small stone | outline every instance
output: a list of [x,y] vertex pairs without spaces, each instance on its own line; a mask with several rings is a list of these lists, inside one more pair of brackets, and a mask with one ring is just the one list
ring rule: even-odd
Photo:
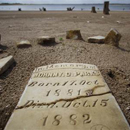
[[27,40],[23,40],[17,43],[17,47],[20,48],[30,47],[31,45],[31,43]]
[[13,56],[10,56],[0,59],[0,74],[2,74],[4,72],[12,65],[14,61]]
[[96,36],[92,37],[88,37],[88,43],[104,43],[105,37],[101,36]]
[[104,18],[104,16],[101,17]]
[[90,23],[90,21],[87,21],[87,23]]
[[122,22],[119,21],[115,21],[120,24]]
[[113,45],[114,46],[118,47],[119,46],[119,42],[122,36],[121,35],[117,30],[112,28],[109,32],[105,38],[105,44]]
[[130,106],[129,106],[125,109],[129,111],[130,110]]
[[80,30],[69,30],[71,31],[67,31],[66,34],[66,39],[80,40],[84,40],[83,39],[81,35]]
[[37,38],[37,43],[43,45],[50,45],[55,43],[55,37],[46,36],[42,36]]

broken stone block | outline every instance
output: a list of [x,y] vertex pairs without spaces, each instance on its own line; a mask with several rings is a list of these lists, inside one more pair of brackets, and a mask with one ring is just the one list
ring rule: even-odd
[[20,48],[30,47],[31,45],[31,43],[27,40],[23,40],[17,43],[17,47]]
[[104,43],[105,39],[105,37],[101,36],[95,36],[93,37],[88,37],[88,43]]
[[44,66],[39,67],[34,70],[31,77],[21,98],[13,113],[8,122],[4,130],[130,130],[129,125],[122,112],[114,97],[111,92],[107,84],[103,78],[98,68],[94,65],[78,63],[64,63],[60,64],[55,64]]
[[10,56],[0,59],[0,74],[2,74],[4,72],[12,65],[14,61],[13,56]]
[[80,30],[69,30],[71,31],[67,31],[66,34],[66,39],[80,40],[84,40],[83,39],[81,35]]
[[119,42],[122,36],[121,35],[117,30],[112,28],[109,32],[105,38],[105,44],[113,45],[114,46],[118,47],[119,46]]
[[55,43],[55,37],[46,36],[42,36],[37,38],[37,43],[43,45],[50,45]]

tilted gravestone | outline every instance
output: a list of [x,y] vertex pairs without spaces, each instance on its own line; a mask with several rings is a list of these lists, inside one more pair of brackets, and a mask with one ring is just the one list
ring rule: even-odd
[[130,130],[129,126],[126,120],[110,90],[97,67],[94,65],[85,64],[65,63],[60,64],[56,64],[40,67],[35,69],[17,106],[14,111],[5,128],[5,130]]

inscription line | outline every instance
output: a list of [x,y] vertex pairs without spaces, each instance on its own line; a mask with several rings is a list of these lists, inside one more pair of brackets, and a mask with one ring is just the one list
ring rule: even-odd
[[91,70],[100,71],[97,69],[93,69],[81,68],[51,68],[53,69],[43,70],[36,72],[35,71],[32,73],[37,73],[45,71],[53,70],[62,69],[71,69],[84,70]]
[[[83,98],[87,98],[95,96],[100,96],[104,95],[109,94],[112,92],[111,91],[103,93],[99,94],[96,94],[88,96],[89,95],[82,96],[84,95],[76,97],[69,99],[60,99],[53,102],[47,103],[42,102],[44,103],[41,103],[39,103],[39,107],[40,105],[41,104],[42,106],[45,105],[52,105],[62,101],[72,101]],[[32,104],[26,106],[27,103],[24,104],[26,105],[19,106],[14,109],[17,110],[30,107],[34,105],[30,105]]]

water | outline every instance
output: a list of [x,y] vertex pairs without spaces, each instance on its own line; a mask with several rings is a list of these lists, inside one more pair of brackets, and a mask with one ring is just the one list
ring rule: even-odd
[[[101,10],[99,11],[103,10],[103,4],[55,4],[57,5],[51,4],[47,5],[47,4],[45,5],[0,5],[0,11],[17,11],[19,7],[20,8],[24,11],[39,11],[39,8],[45,7],[47,10],[54,11],[66,10],[67,7],[75,7],[74,11],[75,10],[81,10],[81,9],[90,11],[92,6],[95,6],[96,8],[96,10]],[[113,11],[120,11],[124,10],[126,11],[130,11],[130,4],[126,4],[128,5],[110,5],[110,10]]]

